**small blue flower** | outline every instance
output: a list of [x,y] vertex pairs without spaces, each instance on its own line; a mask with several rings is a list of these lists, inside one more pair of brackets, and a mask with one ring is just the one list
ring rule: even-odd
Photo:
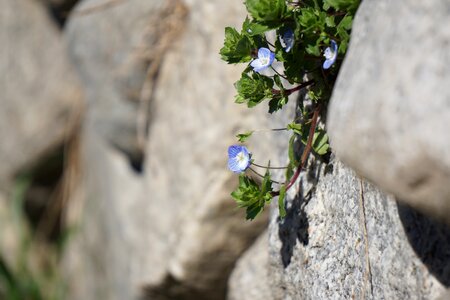
[[294,32],[289,28],[283,33],[282,38],[282,42],[284,43],[283,47],[285,50],[285,52],[289,52],[292,48],[294,44],[295,39]]
[[323,69],[328,69],[335,63],[337,56],[338,46],[334,40],[331,40],[331,47],[327,47],[324,53],[324,57],[326,58],[325,62],[323,64]]
[[251,155],[248,150],[245,146],[237,145],[233,145],[228,148],[228,166],[230,170],[236,173],[240,173],[244,171],[250,166],[251,162]]
[[250,65],[252,66],[255,72],[259,72],[265,69],[270,66],[273,62],[276,55],[267,48],[261,47],[258,51],[258,58],[253,60]]

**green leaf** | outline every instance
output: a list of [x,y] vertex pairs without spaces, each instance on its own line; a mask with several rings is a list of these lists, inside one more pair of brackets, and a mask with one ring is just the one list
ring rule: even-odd
[[336,26],[335,23],[335,17],[333,16],[327,16],[325,20],[327,26],[332,28]]
[[354,13],[358,7],[360,3],[360,0],[324,0],[324,4],[323,7],[326,11],[327,10],[331,7],[338,11],[348,11],[352,13]]
[[286,194],[286,185],[283,185],[280,189],[278,200],[279,214],[281,218],[284,218],[286,215],[285,205],[284,201]]
[[273,76],[274,81],[277,86],[280,89],[281,93],[284,93],[284,89],[285,90],[283,85],[281,81],[281,77],[277,74]]
[[244,142],[252,135],[254,131],[248,131],[250,132],[241,133],[236,135],[236,138],[237,136],[239,142],[243,143]]
[[[272,191],[272,185],[271,176],[269,170],[270,169],[267,169],[265,174],[263,180],[261,187],[261,196],[267,198],[267,193],[271,193]],[[270,162],[269,160],[268,166],[270,167]],[[266,200],[270,200],[272,198],[270,195],[270,199],[266,199]]]
[[221,58],[229,64],[242,63],[250,61],[252,58],[251,54],[253,46],[251,41],[247,35],[242,35],[237,32],[235,28],[227,27],[225,29],[225,35],[224,46],[220,49]]
[[253,18],[253,19],[266,25],[272,28],[280,27],[282,20],[286,17],[288,13],[287,6],[285,0],[245,0],[245,4],[249,13]]
[[246,219],[253,219],[263,210],[266,203],[272,200],[272,183],[270,178],[270,174],[267,170],[262,183],[261,187],[251,178],[243,174],[239,175],[239,185],[236,190],[231,193],[232,198],[236,201],[238,207],[245,208],[246,210]]
[[287,125],[287,129],[292,131],[297,134],[302,135],[302,124],[297,123],[293,122]]
[[347,15],[340,21],[337,27],[338,31],[341,30],[350,30],[352,27],[353,17],[351,15]]
[[280,94],[275,96],[269,101],[269,110],[268,112],[272,114],[272,113],[282,109],[283,106],[288,103],[288,96]]
[[319,45],[311,45],[311,44],[306,46],[306,52],[309,54],[316,56],[320,56],[321,53]]
[[317,34],[325,30],[327,14],[323,11],[309,7],[301,10],[301,13],[298,18],[298,22],[302,28],[302,33],[310,33]]
[[322,129],[318,129],[314,134],[313,141],[313,145],[312,145],[314,152],[315,152],[320,155],[323,155],[327,153],[329,148],[328,140],[328,136],[326,132]]
[[273,29],[269,26],[256,22],[258,21],[252,20],[252,21],[247,17],[243,24],[242,30],[242,34],[246,34],[252,36],[264,34],[266,32]]
[[[288,155],[290,162],[290,166],[292,167],[296,167],[300,162],[297,156],[296,157],[295,146],[296,136],[294,133],[289,140]],[[286,177],[289,178],[293,175],[289,176],[288,175],[287,173]]]
[[235,87],[238,93],[236,97],[236,103],[247,103],[247,107],[253,107],[265,99],[270,98],[272,94],[272,90],[274,82],[271,78],[261,75],[257,73],[253,73],[252,77],[245,73],[243,73],[241,79],[235,83]]

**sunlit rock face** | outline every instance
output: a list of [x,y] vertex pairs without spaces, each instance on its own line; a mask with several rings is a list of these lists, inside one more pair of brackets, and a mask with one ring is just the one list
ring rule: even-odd
[[450,2],[443,0],[424,1],[414,0],[404,2],[386,1],[363,1],[354,22],[350,47],[334,90],[328,114],[331,143],[338,157],[345,163],[386,191],[392,193],[400,200],[425,212],[431,216],[443,219],[450,224],[450,147],[448,136],[450,125],[450,30]]

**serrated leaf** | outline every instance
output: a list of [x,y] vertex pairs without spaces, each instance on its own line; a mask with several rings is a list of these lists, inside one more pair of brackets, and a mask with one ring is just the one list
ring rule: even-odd
[[236,135],[236,138],[237,136],[239,142],[243,143],[244,142],[252,135],[254,131],[248,131],[250,132],[241,133]]
[[225,61],[230,64],[241,63],[250,61],[252,58],[251,54],[252,50],[252,42],[247,35],[242,35],[238,33],[236,29],[229,27],[225,27],[225,35],[224,46],[220,49],[221,58]]
[[238,96],[236,96],[236,102],[241,103],[247,103],[247,107],[253,107],[265,99],[271,96],[274,82],[271,78],[254,73],[252,77],[245,73],[243,73],[241,79],[235,83],[235,87],[238,93]]
[[287,7],[285,0],[245,0],[245,4],[249,13],[253,18],[255,20],[273,28],[275,28],[281,25],[281,20],[286,17],[288,12]]
[[270,179],[270,173],[267,171],[261,186],[258,185],[252,178],[247,176],[243,174],[240,174],[239,179],[239,186],[230,194],[240,208],[246,208],[246,219],[253,219],[263,210],[266,203],[272,199],[272,183]]

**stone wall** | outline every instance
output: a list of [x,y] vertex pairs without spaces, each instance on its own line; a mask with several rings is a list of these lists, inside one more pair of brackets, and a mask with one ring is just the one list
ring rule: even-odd
[[[438,299],[450,284],[450,253],[449,206],[450,148],[447,136],[450,123],[449,54],[450,3],[444,0],[420,1],[364,0],[355,19],[350,47],[334,90],[327,117],[333,153],[328,164],[310,158],[307,168],[287,197],[287,218],[279,219],[276,203],[254,222],[245,221],[229,194],[237,184],[237,177],[226,169],[226,148],[235,141],[234,134],[248,130],[283,127],[293,119],[297,99],[292,98],[285,112],[269,115],[265,106],[251,110],[234,103],[233,85],[242,70],[219,60],[225,26],[239,26],[246,15],[241,1],[85,0],[65,0],[4,0],[0,2],[0,41],[0,66],[7,79],[1,81],[0,133],[7,142],[0,144],[0,156],[4,162],[0,175],[2,249],[12,261],[16,247],[8,227],[7,198],[16,176],[41,161],[43,156],[65,144],[78,158],[68,162],[66,174],[77,169],[64,210],[67,224],[78,228],[67,246],[62,267],[68,283],[68,299],[231,299]],[[288,133],[259,133],[248,141],[256,162],[284,165],[287,160]],[[76,143],[67,143],[76,135]]]

